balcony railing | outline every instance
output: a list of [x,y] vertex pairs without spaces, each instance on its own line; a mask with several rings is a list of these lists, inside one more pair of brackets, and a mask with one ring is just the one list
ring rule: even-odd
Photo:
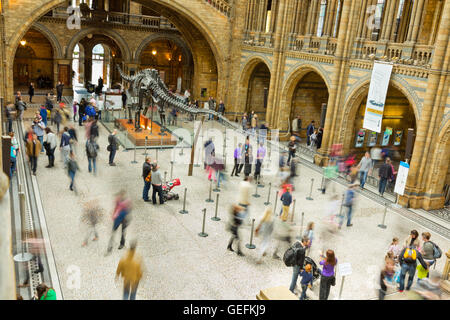
[[[176,28],[167,18],[154,16],[138,15],[116,12],[109,12],[105,11],[101,12],[97,11],[91,11],[88,17],[83,15],[80,21],[94,21],[115,24],[144,27],[154,28],[159,29],[167,29],[176,30]],[[52,18],[61,18],[66,19],[69,15],[67,12],[67,8],[63,7],[60,7],[53,9]]]
[[273,33],[267,33],[259,32],[247,31],[244,36],[244,38],[243,42],[248,45],[262,47],[273,48],[274,44]]
[[337,43],[337,39],[328,37],[319,37],[313,36],[313,37],[295,34],[291,34],[290,37],[289,50],[296,51],[301,51],[311,53],[315,53],[327,55],[334,55],[336,51]]
[[205,0],[205,2],[206,2],[215,8],[223,14],[228,17],[232,16],[231,15],[231,6],[229,2],[229,0]]

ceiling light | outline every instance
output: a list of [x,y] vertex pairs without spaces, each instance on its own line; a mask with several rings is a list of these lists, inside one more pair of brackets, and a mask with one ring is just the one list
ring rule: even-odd
[[26,40],[21,40],[20,43],[23,47],[24,46],[26,45]]
[[154,48],[152,51],[153,56],[154,55],[158,54],[157,53],[157,52]]

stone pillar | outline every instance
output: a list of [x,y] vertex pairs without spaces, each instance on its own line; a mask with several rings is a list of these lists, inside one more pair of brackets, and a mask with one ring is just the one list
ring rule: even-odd
[[266,121],[268,122],[270,128],[274,128],[278,125],[275,121],[276,115],[275,109],[276,101],[278,94],[279,81],[283,78],[280,66],[280,61],[283,55],[283,32],[284,28],[287,24],[287,21],[285,20],[286,12],[286,6],[290,0],[279,0],[278,3],[279,6],[277,12],[278,13],[277,22],[274,33],[273,68],[272,66],[271,74],[268,98],[266,117]]
[[442,197],[436,195],[442,194],[442,190],[436,190],[438,184],[432,182],[433,175],[438,177],[440,172],[432,172],[439,163],[439,157],[445,157],[436,150],[439,143],[440,124],[442,121],[449,88],[449,80],[448,76],[450,56],[449,40],[450,20],[450,1],[445,1],[440,25],[438,29],[432,64],[429,73],[426,91],[421,113],[420,118],[417,124],[417,133],[406,186],[405,195],[399,198],[399,203],[403,205],[408,205],[414,208],[423,207],[425,209],[443,205]]
[[310,0],[302,0],[301,12],[299,13],[301,14],[300,19],[300,24],[298,27],[298,33],[302,35],[305,35],[307,31],[307,27],[308,11],[309,5],[308,7],[309,1]]
[[443,1],[438,1],[437,6],[435,9],[431,31],[428,42],[428,45],[432,45],[434,44],[434,40],[436,36],[437,29],[438,29],[437,25],[439,21],[439,19],[443,4]]
[[[411,42],[416,42],[418,37],[419,31],[422,21],[424,2],[426,1],[422,0],[418,0],[414,2],[414,6],[418,8],[415,10],[413,18],[412,18],[410,23],[411,35],[408,31],[408,35],[410,35],[410,37],[408,37],[408,41]],[[411,27],[411,21],[412,23],[412,28]]]
[[387,10],[384,16],[385,23],[383,23],[383,27],[381,31],[381,40],[389,40],[391,32],[393,25],[394,18],[396,14],[396,10],[395,10],[398,0],[391,0],[386,3],[387,9],[386,7]]
[[322,165],[327,163],[327,156],[333,143],[339,142],[340,138],[338,134],[340,132],[339,123],[343,115],[343,111],[342,106],[348,81],[349,65],[349,59],[352,51],[354,38],[358,21],[357,19],[353,19],[353,13],[358,12],[361,4],[361,0],[348,0],[343,2],[341,19],[337,42],[334,64],[334,68],[332,73],[331,86],[329,90],[329,97],[327,105],[327,109],[322,146],[315,158],[315,163]]
[[332,36],[332,32],[334,23],[336,17],[337,3],[338,0],[332,0],[328,2],[327,8],[326,21],[324,26],[324,30],[323,34],[327,36]]
[[370,0],[366,1],[363,1],[362,4],[359,16],[358,28],[357,33],[357,38],[362,38],[364,29],[367,22],[367,11]]

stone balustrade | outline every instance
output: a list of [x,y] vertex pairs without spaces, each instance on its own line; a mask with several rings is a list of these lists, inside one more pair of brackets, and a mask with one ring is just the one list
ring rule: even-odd
[[206,4],[207,3],[219,11],[226,16],[229,17],[231,16],[231,6],[228,0],[205,0]]
[[251,31],[247,31],[244,36],[243,44],[251,46],[262,47],[273,48],[274,42],[273,33],[255,32]]

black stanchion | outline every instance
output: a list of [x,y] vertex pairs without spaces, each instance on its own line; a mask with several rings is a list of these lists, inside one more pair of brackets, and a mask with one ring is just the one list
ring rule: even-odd
[[299,240],[301,240],[303,236],[302,233],[304,221],[304,212],[302,212],[301,223],[300,229],[300,233],[299,236],[295,237]]
[[254,229],[254,224],[255,220],[253,217],[252,221],[252,225],[250,239],[250,243],[245,246],[249,249],[254,249],[257,247],[252,243],[253,239]]
[[215,201],[211,198],[212,186],[212,180],[210,180],[210,185],[209,194],[209,198],[208,198],[204,201],[209,202],[213,202]]
[[310,193],[308,197],[305,198],[308,200],[313,200],[312,196],[312,192],[314,180],[314,178],[311,179],[311,184]]
[[269,205],[270,203],[270,199],[271,187],[271,183],[270,181],[269,186],[267,201],[263,204],[265,205]]
[[146,135],[145,140],[145,152],[141,155],[147,156],[148,152],[147,154],[147,148],[148,138]]
[[295,213],[296,199],[294,199],[293,202],[293,206],[291,220],[291,225],[295,225],[294,218]]
[[319,191],[322,191],[324,187],[323,188],[324,182],[324,175],[322,175],[322,178],[320,188],[316,189]]
[[156,152],[156,160],[158,163],[158,148],[155,148]]
[[385,203],[385,208],[384,212],[383,219],[382,223],[377,226],[381,228],[383,229],[385,229],[388,227],[385,225],[385,221],[387,210],[387,203]]
[[184,149],[182,144],[183,140],[183,137],[179,137],[181,148],[181,152],[179,154],[180,156],[185,154],[183,152]]
[[276,210],[278,195],[278,191],[277,190],[275,194],[275,198],[274,209],[273,211],[276,215]]
[[186,209],[186,198],[187,188],[185,188],[184,193],[183,208],[183,209],[178,212],[181,214],[186,214],[189,212]]
[[208,235],[209,234],[205,233],[205,226],[206,212],[206,208],[204,208],[203,211],[203,217],[202,232],[198,234],[201,237],[207,237]]
[[171,165],[170,174],[170,180],[174,179],[173,178],[173,163],[175,162],[171,161],[170,160]]
[[258,186],[256,183],[255,192],[253,195],[253,197],[258,198],[261,196],[258,194]]
[[164,174],[164,182],[166,185],[167,182],[167,178],[166,180],[167,176],[167,171],[165,171]]
[[219,192],[216,196],[216,203],[215,212],[215,216],[211,218],[211,220],[215,221],[219,221],[221,220],[218,216],[217,218],[218,211],[219,195],[220,195]]
[[134,152],[133,161],[131,161],[132,164],[136,164],[137,163],[136,158],[136,143],[134,146]]

